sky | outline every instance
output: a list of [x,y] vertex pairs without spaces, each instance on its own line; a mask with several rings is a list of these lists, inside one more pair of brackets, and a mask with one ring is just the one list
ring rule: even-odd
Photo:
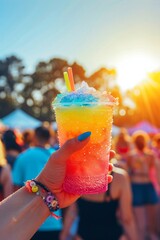
[[[130,70],[129,75],[135,69],[140,72],[139,67],[145,71],[149,71],[160,68],[160,1],[158,0],[70,0],[13,0],[0,0],[0,59],[14,54],[23,60],[27,72],[32,72],[38,62],[42,60],[47,61],[51,58],[56,57],[64,58],[72,64],[75,60],[84,67],[89,75],[101,67],[117,68],[121,76],[119,76],[119,83],[125,87],[126,82],[122,83],[126,69],[135,68]],[[144,78],[143,73],[140,78]]]

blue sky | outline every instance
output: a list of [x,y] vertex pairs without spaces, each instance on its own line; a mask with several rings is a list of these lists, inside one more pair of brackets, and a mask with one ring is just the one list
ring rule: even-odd
[[84,66],[89,74],[93,72],[101,66],[116,67],[121,60],[126,56],[141,52],[156,60],[160,58],[160,0],[84,0],[26,0],[0,0],[0,58],[14,54],[23,59],[26,67],[26,71],[32,71],[39,60],[48,60],[52,57],[61,57],[67,59],[70,63],[76,61]]

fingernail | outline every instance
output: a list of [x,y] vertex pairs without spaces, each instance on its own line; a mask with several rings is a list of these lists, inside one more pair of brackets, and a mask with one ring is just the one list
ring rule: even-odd
[[88,138],[91,134],[91,132],[89,130],[88,132],[84,132],[84,133],[78,136],[78,141],[82,141]]

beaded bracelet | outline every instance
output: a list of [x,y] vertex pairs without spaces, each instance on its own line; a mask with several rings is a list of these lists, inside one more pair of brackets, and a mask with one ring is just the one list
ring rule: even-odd
[[33,179],[31,180],[26,181],[25,185],[27,190],[32,193],[34,193],[42,198],[45,204],[46,204],[50,211],[52,216],[53,216],[58,219],[59,217],[52,212],[54,212],[58,210],[59,209],[59,205],[58,201],[52,192],[50,192],[48,188],[41,183]]

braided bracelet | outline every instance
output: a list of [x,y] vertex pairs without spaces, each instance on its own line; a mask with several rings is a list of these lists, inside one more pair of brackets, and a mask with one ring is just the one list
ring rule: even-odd
[[32,193],[34,193],[42,198],[45,204],[46,204],[50,211],[52,216],[56,217],[54,218],[59,218],[58,216],[53,213],[54,212],[58,210],[59,209],[59,205],[58,201],[52,192],[50,192],[48,188],[41,183],[33,179],[34,180],[30,180],[26,181],[25,185],[27,190]]

